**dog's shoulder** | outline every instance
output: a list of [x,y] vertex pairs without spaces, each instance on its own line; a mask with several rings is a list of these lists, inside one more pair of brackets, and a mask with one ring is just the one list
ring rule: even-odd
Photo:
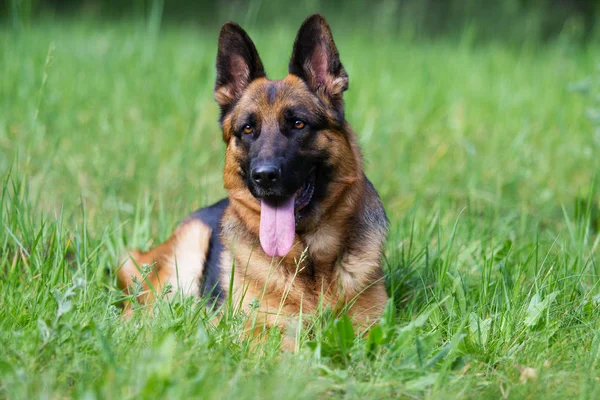
[[348,233],[347,246],[361,248],[365,245],[371,245],[377,247],[382,245],[385,240],[389,227],[389,221],[382,202],[374,186],[365,175],[365,183],[360,203],[356,209],[350,221],[350,230]]
[[386,233],[389,226],[389,221],[382,202],[374,186],[369,179],[365,175],[365,185],[364,206],[362,210],[362,219],[370,226],[378,228]]
[[380,255],[389,230],[389,221],[382,202],[373,184],[372,184],[365,175],[365,182],[362,197],[360,204],[355,211],[350,221],[351,230],[348,233],[348,238],[346,242],[346,247],[352,250],[353,253],[370,253]]

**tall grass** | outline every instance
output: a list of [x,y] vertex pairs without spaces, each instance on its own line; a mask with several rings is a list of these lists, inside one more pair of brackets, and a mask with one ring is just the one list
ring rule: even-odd
[[[166,238],[184,215],[225,195],[222,185],[223,150],[212,93],[217,31],[155,23],[156,16],[142,23],[42,22],[22,31],[0,31],[0,177],[0,397],[171,398],[313,398],[318,397],[383,398],[598,397],[600,304],[597,227],[599,158],[594,90],[598,48],[577,48],[562,40],[547,46],[474,45],[469,39],[412,42],[401,37],[369,37],[360,30],[333,29],[351,82],[347,98],[347,118],[359,135],[367,162],[367,174],[380,192],[392,223],[384,261],[390,300],[383,318],[367,338],[356,335],[345,317],[335,319],[324,310],[297,338],[297,354],[280,353],[275,333],[259,343],[239,336],[247,315],[231,312],[219,321],[195,299],[161,303],[151,314],[138,307],[132,321],[122,321],[118,304],[124,297],[115,287],[114,266],[125,247],[148,247]],[[297,26],[249,26],[270,76],[283,77]]]

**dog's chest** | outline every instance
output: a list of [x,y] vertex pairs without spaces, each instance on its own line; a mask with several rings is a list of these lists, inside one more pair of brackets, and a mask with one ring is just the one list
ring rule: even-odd
[[[344,276],[344,272],[336,263],[337,257],[326,256],[328,262],[324,263],[322,258],[314,258],[310,249],[297,260],[270,260],[260,254],[252,255],[252,251],[247,249],[242,252],[238,247],[236,252],[224,251],[222,258],[222,266],[221,283],[228,296],[232,297],[235,304],[241,305],[247,310],[258,307],[262,311],[273,313],[283,313],[287,315],[303,313],[311,313],[321,307],[337,309],[359,293],[343,283],[349,279]],[[320,248],[316,248],[318,256]]]

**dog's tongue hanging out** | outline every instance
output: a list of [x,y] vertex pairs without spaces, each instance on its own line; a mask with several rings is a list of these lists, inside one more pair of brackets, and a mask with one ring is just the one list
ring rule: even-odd
[[295,233],[294,196],[288,199],[272,201],[261,200],[261,206],[260,229],[260,242],[263,249],[267,255],[272,257],[277,256],[282,257],[286,255],[293,245]]

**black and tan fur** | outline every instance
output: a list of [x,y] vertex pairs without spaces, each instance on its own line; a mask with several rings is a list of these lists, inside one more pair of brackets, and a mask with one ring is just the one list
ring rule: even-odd
[[[358,328],[366,329],[379,318],[388,299],[382,277],[381,257],[388,224],[384,209],[376,191],[364,174],[361,155],[356,136],[344,118],[343,92],[348,88],[348,76],[342,65],[328,25],[321,15],[313,15],[302,24],[295,42],[288,75],[281,81],[268,80],[254,44],[244,31],[234,23],[224,24],[219,37],[215,97],[221,108],[221,125],[226,148],[224,183],[229,198],[194,213],[183,222],[168,241],[147,252],[133,251],[118,272],[119,284],[127,291],[134,277],[140,278],[139,265],[154,264],[144,286],[158,293],[167,282],[185,294],[211,296],[218,304],[229,296],[246,311],[258,303],[258,321],[261,326],[287,328],[294,316],[313,312],[322,307],[348,312]],[[314,192],[308,206],[299,212],[293,248],[285,257],[268,257],[259,244],[260,197],[272,195],[289,195],[298,189],[310,174],[314,174]],[[250,182],[249,171],[256,159],[268,159],[278,157],[283,175],[281,185],[268,193]],[[153,300],[152,291],[148,290],[137,299],[146,304]]]

